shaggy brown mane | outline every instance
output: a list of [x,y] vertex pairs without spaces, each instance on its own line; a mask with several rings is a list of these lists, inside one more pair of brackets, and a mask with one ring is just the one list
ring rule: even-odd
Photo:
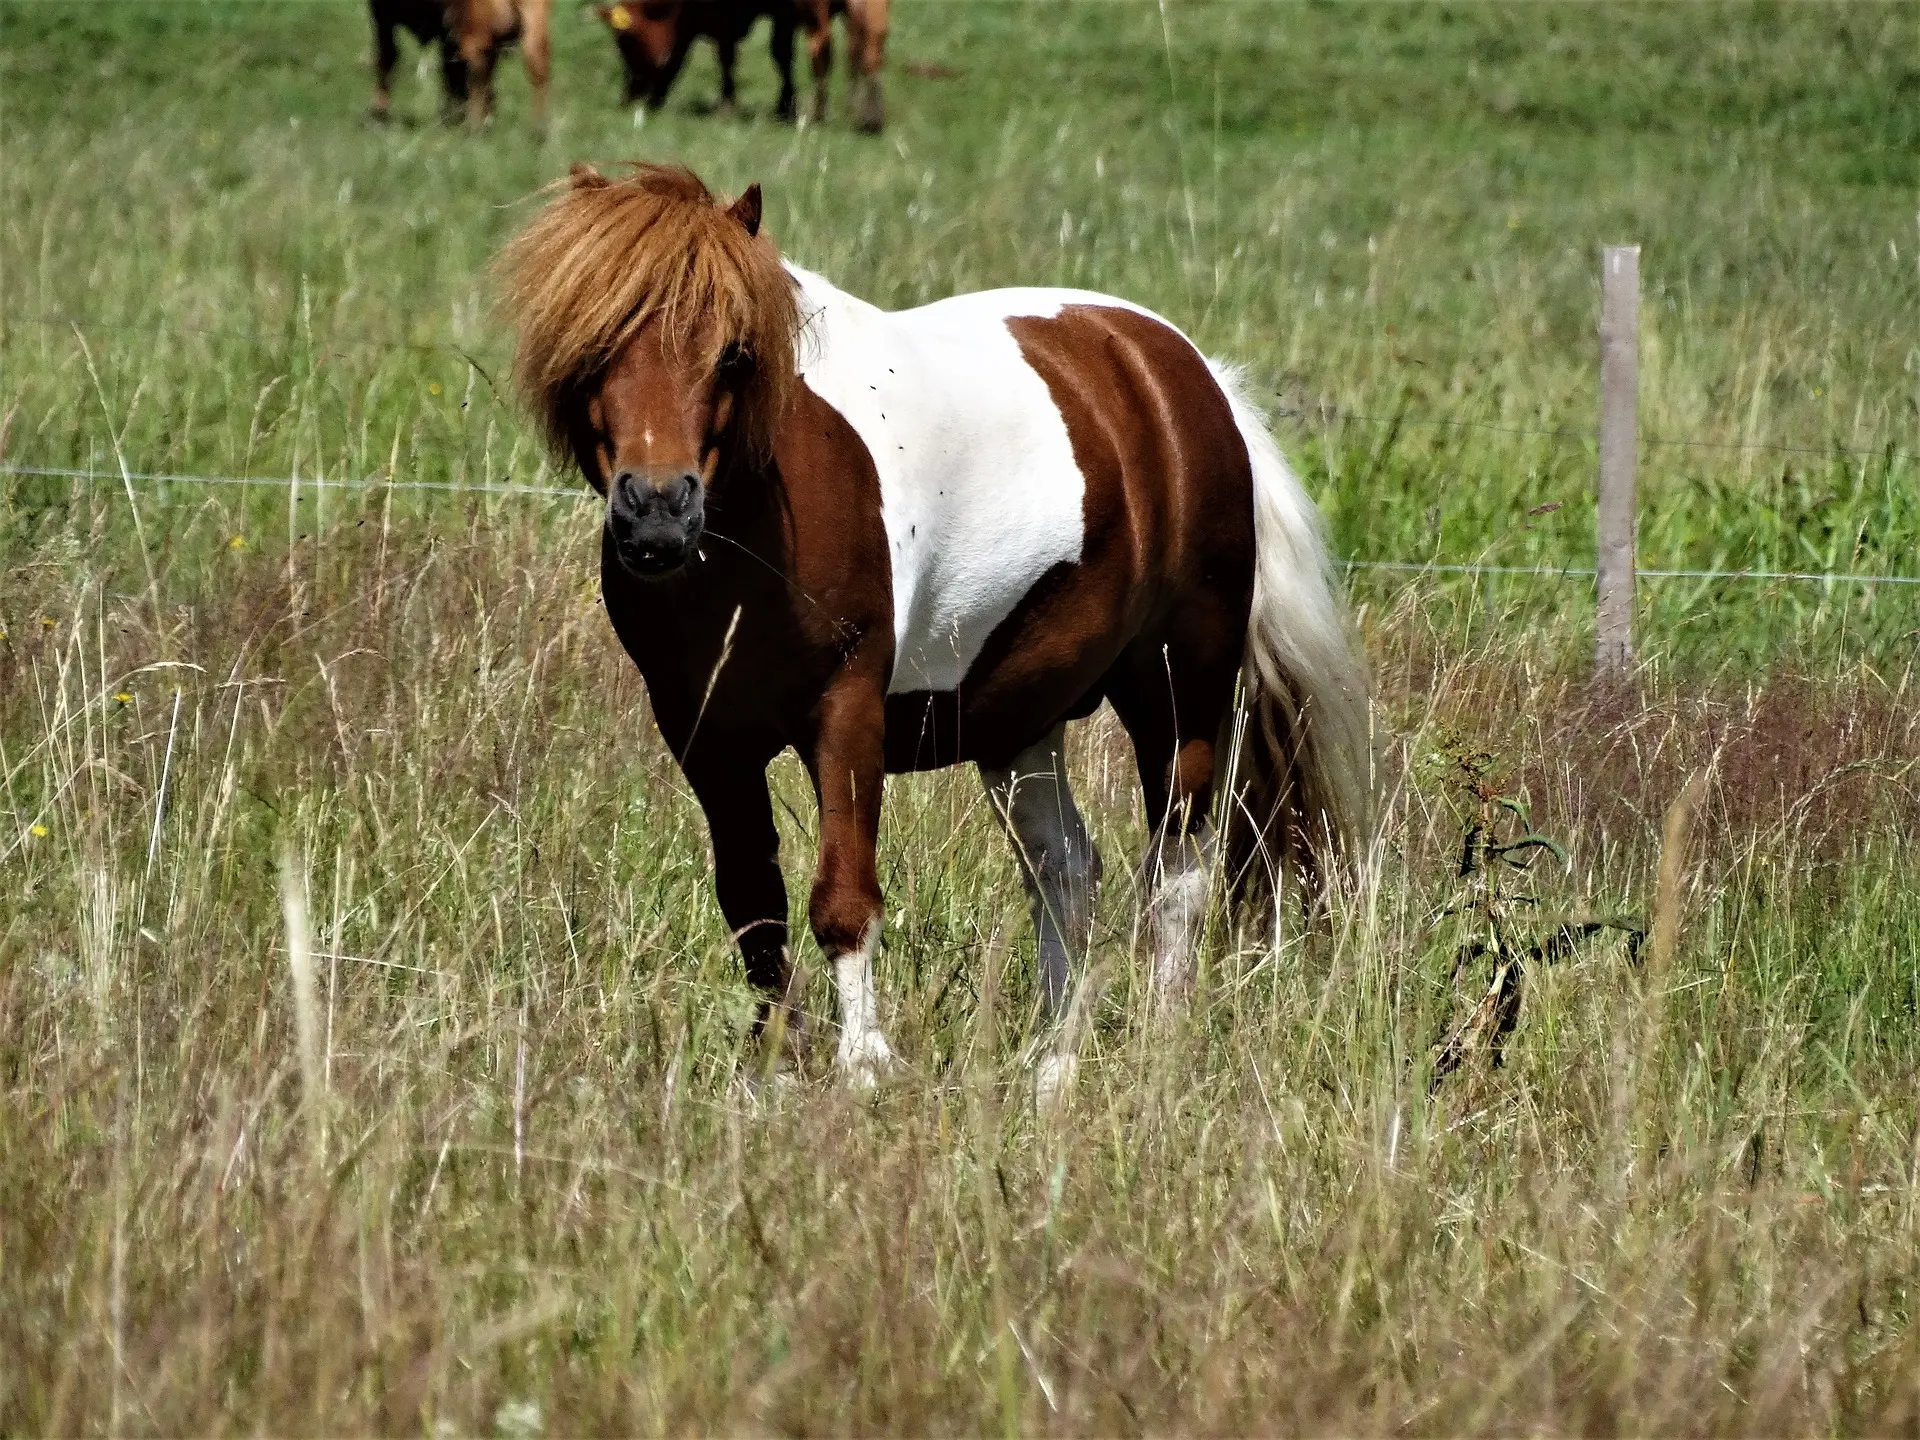
[[635,163],[631,177],[613,182],[580,165],[553,200],[507,247],[498,261],[505,309],[518,330],[514,369],[517,385],[557,454],[569,454],[569,418],[625,346],[648,324],[659,324],[667,352],[712,371],[735,355],[751,362],[737,405],[736,433],[757,453],[765,454],[795,376],[794,347],[800,319],[794,285],[766,234],[752,236],[695,174],[683,167]]

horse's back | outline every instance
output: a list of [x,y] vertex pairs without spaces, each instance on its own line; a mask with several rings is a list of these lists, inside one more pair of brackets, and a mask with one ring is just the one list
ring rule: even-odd
[[[1079,703],[1195,564],[1218,566],[1219,557],[1186,555],[1209,500],[1241,498],[1220,508],[1230,527],[1238,516],[1249,568],[1251,533],[1245,454],[1228,407],[1197,349],[1171,324],[1127,301],[1086,291],[1030,288],[976,292],[899,313],[879,311],[801,277],[817,319],[803,372],[810,387],[844,416],[868,449],[878,475],[890,556],[896,653],[890,692],[898,696],[966,691],[968,711],[988,730],[1051,721]],[[1227,489],[1206,497],[1192,493],[1202,483]]]

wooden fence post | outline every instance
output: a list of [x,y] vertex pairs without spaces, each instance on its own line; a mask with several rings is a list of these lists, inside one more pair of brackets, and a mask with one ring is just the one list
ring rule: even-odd
[[1596,670],[1602,677],[1620,679],[1632,662],[1635,585],[1635,535],[1637,438],[1639,249],[1637,245],[1604,247],[1600,343],[1601,347],[1597,540]]

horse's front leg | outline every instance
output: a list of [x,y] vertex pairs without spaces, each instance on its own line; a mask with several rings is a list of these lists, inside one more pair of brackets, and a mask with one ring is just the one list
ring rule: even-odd
[[779,864],[778,842],[763,765],[742,760],[733,765],[691,768],[686,772],[708,822],[713,851],[715,893],[744,962],[747,978],[759,993],[754,1037],[777,1047],[770,1059],[776,1062],[799,1053],[805,1037],[788,945],[787,894]]
[[894,1058],[879,1025],[872,964],[880,939],[883,901],[877,877],[876,848],[884,778],[884,698],[882,687],[863,675],[846,675],[821,701],[817,734],[809,762],[820,811],[820,855],[810,902],[810,921],[816,940],[833,966],[842,1024],[836,1059],[847,1083],[857,1089],[871,1089]]

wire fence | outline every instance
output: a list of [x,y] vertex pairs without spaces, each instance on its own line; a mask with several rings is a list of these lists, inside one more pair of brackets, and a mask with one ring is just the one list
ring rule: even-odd
[[[1275,412],[1282,418],[1327,424],[1352,423],[1392,428],[1412,426],[1483,431],[1594,444],[1597,440],[1597,431],[1515,426],[1445,417],[1381,416],[1368,415],[1328,406],[1316,409],[1282,406]],[[1758,452],[1874,458],[1913,458],[1916,452],[1893,446],[1866,448],[1835,444],[1816,446],[1793,442],[1731,441],[1641,435],[1638,439],[1640,446],[1704,449],[1732,452]]]
[[68,479],[87,482],[196,485],[343,491],[425,491],[476,496],[512,496],[581,499],[599,499],[584,489],[527,485],[512,482],[472,484],[448,481],[409,480],[372,476],[354,480],[293,476],[206,476],[193,474],[0,464],[0,474],[32,478]]
[[[582,487],[539,486],[512,482],[473,484],[370,476],[353,480],[292,476],[208,476],[191,474],[0,464],[0,475],[122,484],[241,487],[344,492],[420,491],[474,497],[516,497],[598,502],[600,496]],[[1710,582],[1766,582],[1911,586],[1920,585],[1920,577],[1846,571],[1793,571],[1760,569],[1638,568],[1635,574],[1649,580],[1690,580]],[[1559,565],[1511,565],[1349,558],[1340,562],[1347,570],[1458,576],[1497,576],[1593,579],[1597,572],[1593,566]]]
[[[377,475],[354,479],[296,476],[236,476],[0,463],[0,475],[156,487],[207,486],[343,492],[394,491],[581,501],[599,498],[581,487],[400,479]],[[1598,432],[1564,427],[1514,425],[1450,417],[1365,414],[1330,405],[1310,407],[1280,405],[1274,412],[1279,418],[1324,427],[1353,423],[1396,430],[1411,427],[1483,432],[1595,445]],[[1839,571],[1697,568],[1637,568],[1636,575],[1644,579],[1907,587],[1920,584],[1920,576]],[[1348,571],[1481,577],[1498,576],[1592,580],[1596,567],[1572,565],[1512,565],[1351,557],[1342,562]],[[192,326],[163,319],[133,322],[67,314],[6,317],[4,324],[111,333],[155,333],[169,331],[282,345],[295,337],[223,327]],[[1912,458],[1918,453],[1890,445],[1875,448],[1760,441],[1743,442],[1681,437],[1640,436],[1637,443],[1644,446],[1894,460]],[[445,354],[467,364],[494,390],[493,378],[469,348],[449,343],[380,337],[309,337],[315,349]],[[0,0],[1,7],[21,0]]]

